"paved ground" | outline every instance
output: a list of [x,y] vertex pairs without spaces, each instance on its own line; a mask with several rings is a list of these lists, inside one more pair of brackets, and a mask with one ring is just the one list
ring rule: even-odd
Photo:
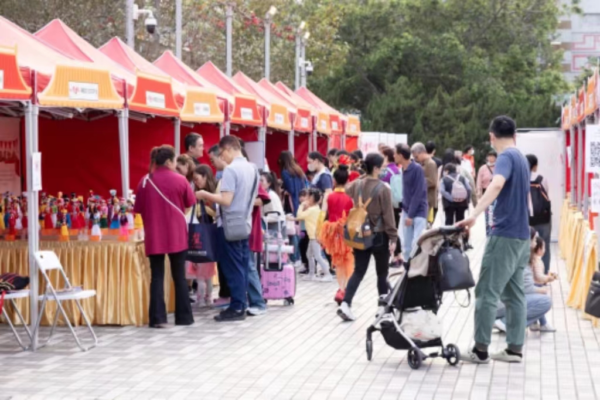
[[[380,335],[375,336],[373,361],[367,362],[365,354],[365,331],[375,313],[375,281],[372,269],[360,288],[354,307],[358,320],[353,323],[342,323],[335,313],[333,298],[336,284],[299,282],[297,304],[291,308],[272,303],[268,315],[232,324],[218,324],[212,320],[213,311],[197,312],[195,326],[165,330],[151,330],[147,328],[97,328],[101,346],[84,354],[71,345],[70,337],[64,335],[53,345],[36,353],[17,352],[6,326],[0,327],[0,399],[114,399],[466,399],[594,399],[600,394],[599,376],[600,370],[599,330],[595,330],[574,311],[563,306],[570,287],[565,278],[564,265],[554,256],[553,267],[562,278],[551,287],[554,307],[548,318],[559,331],[555,334],[527,334],[525,363],[518,365],[498,363],[481,366],[463,364],[453,368],[442,360],[426,361],[421,370],[412,371],[405,361],[405,353],[387,347]],[[445,340],[466,348],[470,343],[473,331],[473,306],[461,309],[453,295],[446,295],[442,310]],[[484,242],[479,238],[472,253],[474,272],[478,273]],[[503,349],[505,337],[495,334],[492,349]],[[459,295],[458,301],[464,302],[464,296]]]

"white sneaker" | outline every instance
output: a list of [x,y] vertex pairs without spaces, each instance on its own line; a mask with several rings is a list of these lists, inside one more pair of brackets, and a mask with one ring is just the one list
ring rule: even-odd
[[302,279],[305,281],[314,281],[318,279],[318,278],[315,277],[315,275],[312,275],[308,274],[310,275],[305,275]]
[[540,331],[540,326],[539,322],[535,322],[529,326],[529,330],[533,332],[537,332]]
[[522,356],[508,354],[506,350],[491,355],[490,359],[497,361],[501,361],[511,363],[521,363],[522,361]]
[[316,281],[321,282],[331,282],[333,281],[333,277],[330,275],[325,275],[327,276],[320,277],[315,279]]
[[294,267],[297,269],[302,269],[303,267],[303,265],[301,261],[297,261],[294,263]]
[[491,361],[489,356],[485,359],[480,359],[475,353],[471,347],[469,350],[463,351],[460,352],[460,359],[465,362],[468,362],[478,364],[487,364]]
[[266,308],[250,307],[247,310],[247,314],[253,316],[258,316],[266,314],[267,312]]
[[204,308],[208,306],[208,305],[205,299],[201,298],[196,300],[196,305],[201,308]]
[[555,328],[548,323],[544,324],[546,325],[542,325],[539,327],[539,331],[542,333],[552,333],[556,332],[556,328]]
[[348,321],[353,321],[356,319],[351,310],[350,306],[346,302],[342,302],[342,304],[341,305],[337,311],[337,315],[339,316],[345,321],[350,322]]
[[505,333],[506,333],[506,326],[504,322],[501,321],[503,320],[497,319],[494,323],[494,327],[500,331],[500,332]]

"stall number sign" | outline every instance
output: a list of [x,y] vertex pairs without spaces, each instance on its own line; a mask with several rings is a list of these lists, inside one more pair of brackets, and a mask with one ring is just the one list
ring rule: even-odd
[[0,90],[4,89],[4,71],[2,70],[0,70]]
[[241,118],[245,120],[253,120],[253,112],[251,108],[243,108],[242,106],[241,111]]
[[165,98],[164,94],[148,91],[146,91],[146,103],[149,107],[160,108],[162,109],[166,108]]
[[357,128],[356,125],[352,124],[351,126],[350,124],[350,132],[355,133],[357,129],[355,128]]
[[195,115],[205,117],[210,116],[211,112],[210,104],[206,103],[194,103],[194,113]]
[[338,129],[338,123],[335,121],[333,121],[332,124],[332,129],[337,131]]
[[99,91],[98,84],[94,83],[74,82],[69,81],[69,99],[73,100],[77,100],[96,101],[99,99]]
[[324,120],[322,120],[321,123],[321,129],[327,129],[327,122]]
[[275,113],[275,123],[280,124],[284,124],[284,115],[283,115],[279,113]]
[[589,182],[591,182],[591,211],[594,213],[600,213],[600,179],[593,179]]
[[304,128],[308,128],[309,124],[308,118],[301,118],[301,127]]

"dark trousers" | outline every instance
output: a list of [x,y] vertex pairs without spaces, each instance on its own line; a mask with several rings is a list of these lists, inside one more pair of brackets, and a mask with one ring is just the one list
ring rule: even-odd
[[219,283],[219,298],[229,298],[231,297],[231,293],[226,279],[221,266],[218,262],[217,264],[217,268]]
[[218,248],[219,250],[218,258],[225,278],[230,289],[231,296],[230,309],[237,311],[245,310],[247,301],[246,301],[248,285],[248,277],[250,256],[250,252],[248,239],[235,241],[228,241],[226,240],[223,228],[218,228],[217,233]]
[[377,284],[379,295],[384,295],[388,293],[388,282],[389,260],[390,256],[389,249],[389,240],[387,234],[379,233],[383,237],[378,241],[377,245],[365,250],[354,249],[355,264],[355,268],[353,273],[349,280],[346,290],[344,301],[350,305],[355,294],[359,286],[367,271],[371,257],[374,256],[377,276]]
[[[400,223],[402,210],[402,206],[401,203],[399,208],[394,208],[395,225],[397,229],[398,228]],[[401,254],[401,248],[402,250],[401,244],[400,237],[399,235],[396,244],[396,248],[394,252],[394,256],[396,256],[396,257]]]
[[299,243],[300,253],[303,265],[304,264],[308,269],[308,261],[307,254],[309,242],[309,238],[306,232],[304,232],[304,234]]
[[465,216],[466,208],[463,206],[449,206],[444,208],[445,214],[445,226],[452,226],[456,223],[464,220]]
[[[175,290],[176,309],[175,310],[175,325],[189,325],[194,322],[185,273],[185,261],[186,251],[168,254],[170,262],[171,272]],[[164,286],[165,264],[165,254],[159,255],[150,255],[151,280],[150,291],[149,325],[153,326],[167,323],[167,315],[165,301]]]
[[550,247],[551,243],[551,239],[552,225],[551,222],[544,224],[532,226],[537,232],[540,237],[544,240],[545,244],[546,251],[542,259],[544,266],[545,273],[548,274],[550,268],[551,256],[551,249]]

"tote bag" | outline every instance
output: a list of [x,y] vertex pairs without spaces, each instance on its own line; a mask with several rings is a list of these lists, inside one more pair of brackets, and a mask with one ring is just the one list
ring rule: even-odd
[[217,226],[209,221],[204,202],[200,201],[201,214],[201,219],[198,223],[194,223],[194,217],[196,214],[196,205],[193,207],[188,228],[188,248],[186,260],[195,263],[208,263],[217,261],[217,249],[216,244],[217,230]]

